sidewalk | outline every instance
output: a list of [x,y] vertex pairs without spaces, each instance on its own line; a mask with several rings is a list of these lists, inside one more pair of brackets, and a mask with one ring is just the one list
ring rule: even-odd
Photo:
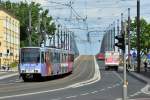
[[142,82],[149,84],[150,84],[150,71],[148,72],[141,71],[140,73],[134,72],[135,71],[130,72],[129,70],[128,74],[129,74]]
[[148,78],[149,78],[150,81],[150,71],[147,72],[143,71],[141,72],[140,73],[140,74]]
[[0,73],[3,72],[18,72],[18,68],[10,68],[9,70],[5,69],[4,71],[4,69],[0,69]]

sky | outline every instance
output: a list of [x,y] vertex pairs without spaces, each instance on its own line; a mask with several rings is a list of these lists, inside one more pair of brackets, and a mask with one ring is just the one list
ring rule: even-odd
[[[49,15],[53,17],[55,21],[55,22],[60,24],[64,27],[66,27],[70,30],[74,32],[76,36],[76,41],[80,54],[95,54],[99,52],[101,46],[101,42],[104,34],[104,32],[113,22],[121,19],[121,13],[125,14],[124,15],[124,20],[127,19],[128,13],[127,9],[130,8],[131,10],[131,17],[135,19],[136,13],[136,4],[137,0],[26,0],[27,1],[29,2],[33,1],[41,3],[42,5],[45,9],[49,9]],[[145,18],[149,23],[150,21],[150,0],[140,0],[141,4],[141,17]],[[87,41],[87,33],[91,34],[90,35],[90,42]],[[13,1],[22,1],[20,0],[10,0]],[[71,6],[68,5],[72,4],[71,5]],[[25,1],[25,0],[21,0],[24,1]]]

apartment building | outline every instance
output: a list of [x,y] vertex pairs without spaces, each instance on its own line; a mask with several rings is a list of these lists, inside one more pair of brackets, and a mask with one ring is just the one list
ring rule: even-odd
[[0,67],[3,66],[8,66],[12,63],[14,62],[18,62],[19,58],[19,54],[20,42],[20,24],[18,20],[11,14],[6,11],[0,9]]

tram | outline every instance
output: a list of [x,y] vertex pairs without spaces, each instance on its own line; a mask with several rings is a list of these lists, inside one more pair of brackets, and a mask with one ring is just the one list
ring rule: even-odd
[[58,75],[60,75],[68,73],[72,73],[73,69],[74,53],[68,50],[64,50],[60,49],[45,47],[24,47],[20,49],[20,55],[19,70],[20,76],[24,81],[28,81],[32,79],[32,80],[36,79],[35,80],[39,79],[38,80],[43,77]]

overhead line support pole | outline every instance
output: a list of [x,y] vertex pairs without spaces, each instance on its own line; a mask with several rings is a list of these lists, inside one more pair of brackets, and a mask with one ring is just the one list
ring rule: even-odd
[[131,63],[130,50],[130,22],[131,24],[130,15],[130,8],[128,8],[128,67],[130,67]]
[[127,83],[126,70],[126,54],[125,56],[126,48],[126,26],[123,22],[123,13],[121,13],[121,34],[125,35],[124,36],[124,46],[125,46],[123,51],[122,49],[123,53],[124,64],[123,69],[123,100],[127,100]]
[[141,61],[140,56],[140,48],[141,50],[140,43],[140,0],[137,0],[137,72],[140,73],[140,65]]

